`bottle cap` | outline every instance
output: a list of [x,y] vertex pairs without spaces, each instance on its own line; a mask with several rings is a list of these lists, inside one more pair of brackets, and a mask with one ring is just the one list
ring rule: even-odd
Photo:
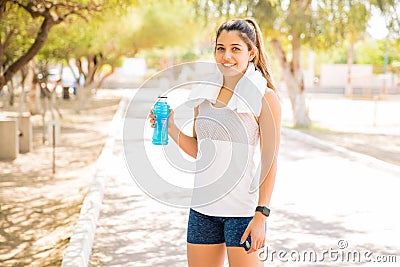
[[167,100],[167,96],[158,96],[158,101],[160,102],[161,101],[162,102]]

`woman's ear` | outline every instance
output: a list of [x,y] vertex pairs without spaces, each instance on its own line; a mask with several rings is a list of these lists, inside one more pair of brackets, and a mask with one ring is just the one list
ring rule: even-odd
[[255,51],[253,48],[251,51],[250,49],[249,58],[249,62],[252,62],[254,60],[255,56]]

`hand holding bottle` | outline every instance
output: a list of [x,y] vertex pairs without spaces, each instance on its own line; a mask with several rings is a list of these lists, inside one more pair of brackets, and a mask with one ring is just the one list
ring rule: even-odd
[[166,101],[166,97],[159,97],[158,101],[155,104],[153,108],[150,113],[150,117],[151,127],[154,128],[152,143],[155,145],[168,145],[168,134],[169,126],[174,123],[171,114],[172,111]]
[[[168,130],[169,130],[175,125],[174,118],[174,110],[172,109],[170,109],[170,113],[168,121]],[[151,109],[150,112],[149,116],[151,125],[151,128],[155,128],[156,121],[155,120],[154,109]]]

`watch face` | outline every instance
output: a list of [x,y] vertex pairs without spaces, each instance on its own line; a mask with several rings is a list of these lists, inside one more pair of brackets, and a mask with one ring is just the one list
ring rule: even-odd
[[256,211],[258,211],[262,213],[267,216],[269,216],[270,212],[270,209],[268,207],[262,206],[258,206],[256,209]]
[[263,208],[263,213],[266,213],[267,211],[267,210],[264,206]]
[[263,213],[267,215],[269,215],[269,209],[265,207],[263,209]]

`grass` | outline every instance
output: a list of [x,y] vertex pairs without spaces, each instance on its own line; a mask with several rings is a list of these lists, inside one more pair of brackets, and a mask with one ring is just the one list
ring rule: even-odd
[[312,125],[308,127],[302,126],[297,126],[286,124],[283,123],[282,126],[288,128],[296,130],[304,131],[309,132],[315,132],[331,134],[335,134],[339,133],[339,132],[331,130],[332,129],[322,127],[318,125],[314,124],[310,124]]

